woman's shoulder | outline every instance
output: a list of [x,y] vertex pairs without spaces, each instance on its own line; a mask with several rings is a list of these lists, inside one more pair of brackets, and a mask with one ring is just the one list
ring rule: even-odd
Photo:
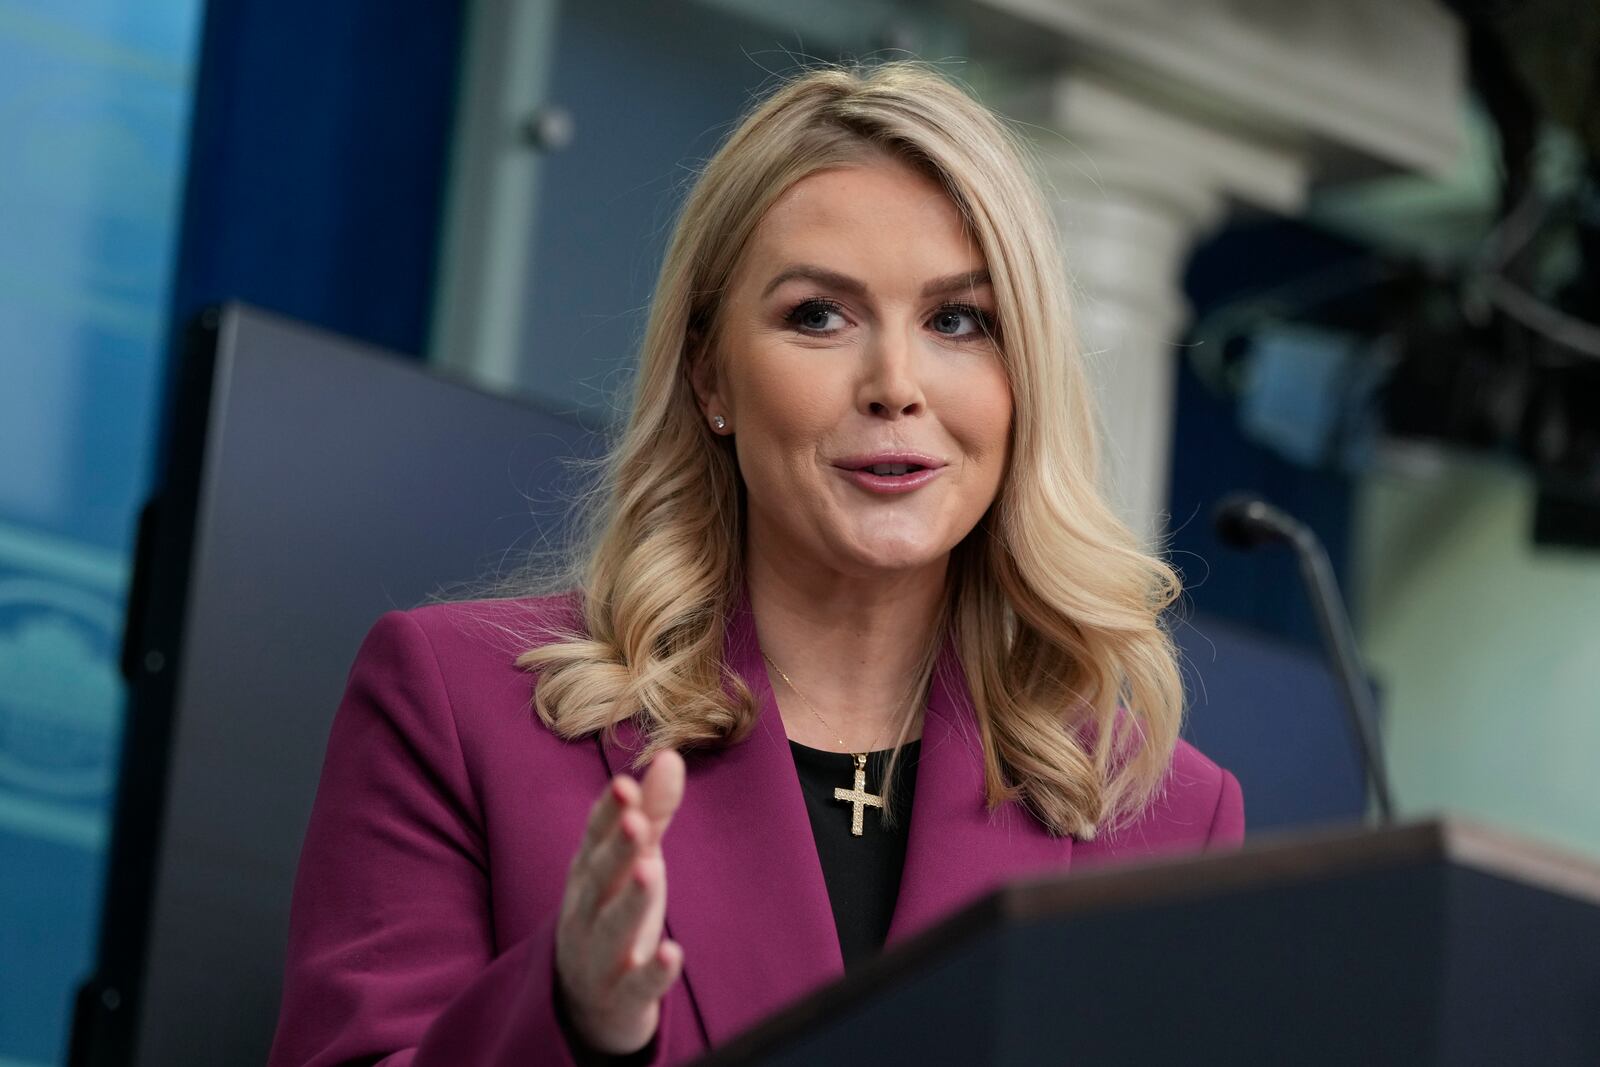
[[440,685],[466,707],[490,700],[525,702],[531,677],[517,662],[522,653],[566,636],[584,633],[583,601],[576,591],[548,595],[444,601],[384,613],[371,626],[357,655],[356,668],[368,668],[390,677],[393,684],[404,684],[405,678],[416,678]]
[[[568,634],[583,634],[582,597],[574,592],[551,595],[435,602],[412,608],[385,612],[372,624],[351,668],[352,688],[360,694],[359,706],[382,709],[382,715],[412,735],[441,737],[480,755],[507,741],[507,731],[520,734],[531,720],[526,716],[538,677],[517,663],[522,653]],[[531,732],[542,736],[547,732],[541,727]]]
[[1158,800],[1170,815],[1181,815],[1190,824],[1203,819],[1210,827],[1213,817],[1223,814],[1221,807],[1227,798],[1228,790],[1238,790],[1237,780],[1230,773],[1188,741],[1180,738],[1177,742]]
[[435,602],[397,613],[408,617],[428,638],[436,652],[484,653],[498,655],[511,651],[513,659],[522,652],[568,635],[584,633],[585,628],[582,593],[574,590],[550,594]]
[[1074,862],[1097,863],[1151,857],[1165,853],[1188,852],[1237,846],[1244,835],[1243,795],[1236,777],[1185,739],[1178,740],[1159,788],[1139,815],[1126,825],[1082,844],[1075,851]]

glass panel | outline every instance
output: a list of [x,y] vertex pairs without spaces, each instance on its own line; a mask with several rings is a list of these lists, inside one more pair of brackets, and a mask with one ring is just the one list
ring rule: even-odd
[[165,326],[189,113],[200,0],[139,4],[94,0],[66,5],[40,0],[0,1],[0,144],[7,146],[0,178],[0,504],[0,961],[0,1063],[32,1065],[64,1061],[72,995],[91,964],[123,692],[116,661],[137,508],[147,490],[165,353]]

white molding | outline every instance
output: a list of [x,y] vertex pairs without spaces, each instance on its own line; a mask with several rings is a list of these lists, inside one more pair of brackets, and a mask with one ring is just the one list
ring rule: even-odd
[[[1067,132],[1074,147],[1106,185],[1121,179],[1142,182],[1151,194],[1181,200],[1185,211],[1195,196],[1221,195],[1280,214],[1298,213],[1305,205],[1309,172],[1304,154],[1268,140],[1245,136],[1171,111],[1114,85],[1104,77],[1078,72],[1059,77],[1049,85],[1043,118],[1049,127]],[[1106,171],[1123,160],[1133,167],[1126,173]]]
[[1436,0],[1295,0],[1291,3],[1256,0],[970,0],[970,7],[1027,28],[1047,43],[1039,46],[1059,58],[1059,66],[1090,65],[1151,93],[1172,110],[1198,112],[1261,134],[1298,141],[1319,157],[1355,156],[1385,168],[1447,174],[1462,148],[1461,105],[1467,75],[1463,32],[1457,20]]

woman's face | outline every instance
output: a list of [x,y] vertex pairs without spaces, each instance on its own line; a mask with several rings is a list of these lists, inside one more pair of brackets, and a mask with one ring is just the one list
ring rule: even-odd
[[886,160],[814,173],[794,185],[767,211],[725,293],[718,358],[697,364],[696,386],[707,419],[721,414],[733,439],[748,499],[750,548],[766,558],[856,576],[943,566],[951,549],[976,525],[995,498],[1007,460],[1013,402],[997,345],[984,329],[995,320],[995,303],[982,255],[966,232],[959,211],[938,185],[899,162]]

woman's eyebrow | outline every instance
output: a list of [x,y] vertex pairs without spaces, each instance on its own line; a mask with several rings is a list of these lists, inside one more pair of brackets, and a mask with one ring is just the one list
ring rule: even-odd
[[762,294],[763,298],[768,295],[784,282],[797,279],[811,280],[858,297],[866,294],[866,286],[862,282],[843,274],[820,267],[806,264],[796,264],[788,267],[781,271],[769,281]]
[[927,297],[971,289],[992,283],[988,269],[977,270],[957,273],[932,280],[925,285],[921,295]]
[[[811,280],[858,297],[866,295],[867,288],[864,283],[845,274],[808,264],[797,264],[785,268],[769,281],[762,293],[763,299],[786,281],[801,279]],[[985,268],[972,271],[960,272],[934,279],[924,285],[921,296],[926,297],[974,288],[991,282],[990,273]]]

